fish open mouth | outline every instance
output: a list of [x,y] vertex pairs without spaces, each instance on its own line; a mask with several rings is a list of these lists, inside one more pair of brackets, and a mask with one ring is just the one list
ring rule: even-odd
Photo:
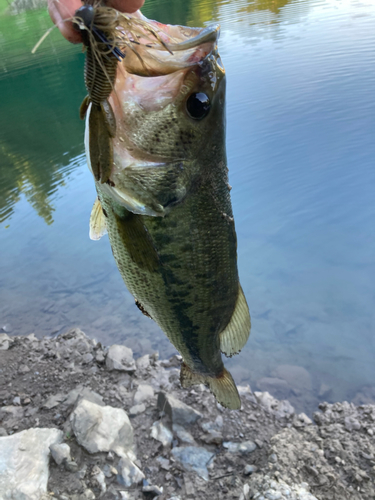
[[183,68],[196,64],[210,53],[217,42],[220,32],[220,24],[213,24],[204,28],[194,28],[176,25],[167,25],[154,21],[147,20],[139,11],[132,16],[140,18],[149,24],[163,43],[163,44],[150,41],[145,32],[145,38],[141,37],[134,41],[134,50],[127,50],[123,65],[128,73],[135,74],[141,76],[158,76],[168,74]]

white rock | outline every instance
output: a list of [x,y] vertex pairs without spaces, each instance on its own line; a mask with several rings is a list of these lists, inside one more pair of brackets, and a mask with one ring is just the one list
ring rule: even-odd
[[164,445],[162,446],[166,446],[171,444],[173,440],[173,435],[171,431],[160,421],[158,421],[153,423],[151,430],[150,436],[159,441]]
[[138,405],[146,401],[149,401],[154,398],[154,391],[151,385],[145,384],[140,384],[138,387],[134,396],[134,405]]
[[131,349],[125,346],[119,345],[112,345],[109,349],[107,354],[106,361],[106,365],[109,370],[113,370],[128,371],[132,372],[136,370],[136,366],[133,357],[133,353]]
[[50,446],[50,447],[51,454],[57,465],[61,465],[64,461],[71,461],[71,459],[70,448],[68,444],[64,443],[60,444],[54,444]]
[[130,488],[131,486],[139,484],[145,477],[144,473],[127,457],[123,457],[120,461],[118,465],[119,473],[117,477],[117,480],[119,484],[125,487]]
[[118,456],[122,457],[128,454],[133,454],[133,429],[129,419],[125,411],[121,409],[108,406],[103,407],[83,399],[77,405],[70,417],[71,424],[78,443],[86,449],[90,453],[95,453],[101,451],[107,452],[111,451],[115,452]]
[[132,406],[129,410],[129,415],[131,416],[135,416],[142,413],[146,410],[146,408],[145,404],[142,403],[142,404]]
[[95,466],[93,470],[93,478],[97,483],[101,490],[101,491],[103,495],[106,491],[107,490],[106,485],[105,476],[103,471],[97,466]]
[[257,447],[255,443],[251,441],[246,441],[241,443],[235,442],[225,442],[223,443],[223,447],[227,449],[230,453],[235,453],[248,454],[254,452]]
[[12,340],[8,335],[4,333],[0,333],[0,350],[8,350]]
[[63,437],[63,432],[57,429],[32,428],[12,435],[0,438],[0,499],[40,500],[47,493],[48,470],[50,446],[61,442]]
[[138,369],[143,370],[147,369],[150,365],[150,358],[149,354],[147,354],[141,357],[136,360],[136,364]]

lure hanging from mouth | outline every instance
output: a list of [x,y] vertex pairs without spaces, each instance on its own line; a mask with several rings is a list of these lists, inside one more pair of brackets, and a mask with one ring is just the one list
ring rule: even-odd
[[[110,43],[107,34],[95,26],[95,9],[90,5],[85,5],[76,11],[75,16],[76,21],[73,25],[81,34],[83,42],[86,47],[85,74],[85,83],[88,94],[83,101],[80,110],[80,117],[84,120],[90,102],[92,106],[89,118],[90,133],[89,142],[90,155],[92,159],[92,169],[96,180],[102,183],[108,182],[113,162],[113,148],[111,139],[116,136],[116,123],[112,108],[108,101],[109,96],[113,89],[116,77],[117,63],[126,55],[117,47]],[[95,51],[95,47],[100,49]]]
[[147,25],[143,20],[132,18],[100,3],[94,3],[94,5],[86,4],[76,11],[73,20],[73,26],[81,35],[83,43],[86,48],[86,55],[84,76],[85,84],[88,94],[83,101],[80,108],[80,116],[83,120],[91,103],[91,109],[89,117],[89,149],[93,174],[96,180],[102,184],[111,183],[110,176],[113,165],[113,144],[112,140],[116,135],[116,122],[112,107],[108,99],[114,88],[117,71],[117,66],[125,57],[127,47],[136,54],[142,64],[142,59],[131,45],[140,44],[137,39],[141,37],[146,40],[149,36],[158,42],[158,46],[170,52],[167,46],[160,38],[155,30]]

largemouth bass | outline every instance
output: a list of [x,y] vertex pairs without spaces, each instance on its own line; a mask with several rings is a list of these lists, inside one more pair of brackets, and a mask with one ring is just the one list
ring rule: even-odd
[[[235,228],[231,204],[225,145],[225,72],[216,46],[220,27],[216,25],[202,29],[163,25],[146,19],[138,12],[133,18],[147,23],[157,33],[158,43],[147,43],[141,33],[136,40],[137,50],[125,50],[126,57],[116,65],[115,76],[111,75],[113,88],[104,107],[90,100],[86,101],[87,112],[85,141],[88,164],[94,177],[98,198],[94,205],[90,221],[90,237],[97,240],[107,231],[116,263],[125,283],[140,309],[156,321],[182,356],[181,383],[184,387],[200,383],[207,384],[220,404],[233,410],[241,407],[238,391],[230,373],[224,367],[221,355],[232,356],[244,347],[250,332],[249,310],[238,277]],[[95,139],[105,145],[100,152],[95,146]]]

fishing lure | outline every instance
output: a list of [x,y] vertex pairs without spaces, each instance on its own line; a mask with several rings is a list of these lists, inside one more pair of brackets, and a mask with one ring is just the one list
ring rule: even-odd
[[[113,148],[112,139],[116,134],[116,122],[113,111],[108,99],[114,88],[118,62],[125,58],[127,48],[135,53],[143,66],[143,61],[134,46],[140,45],[139,39],[143,40],[146,46],[152,48],[151,44],[147,43],[151,38],[158,42],[157,46],[171,52],[155,29],[143,20],[128,16],[114,9],[96,2],[92,5],[88,3],[76,11],[73,20],[73,26],[81,35],[83,43],[86,48],[86,55],[84,76],[85,84],[88,94],[84,99],[80,108],[80,116],[83,120],[91,103],[91,108],[89,116],[89,150],[92,170],[95,179],[101,183],[111,183],[109,178],[113,163]],[[144,68],[146,73],[148,68]]]

